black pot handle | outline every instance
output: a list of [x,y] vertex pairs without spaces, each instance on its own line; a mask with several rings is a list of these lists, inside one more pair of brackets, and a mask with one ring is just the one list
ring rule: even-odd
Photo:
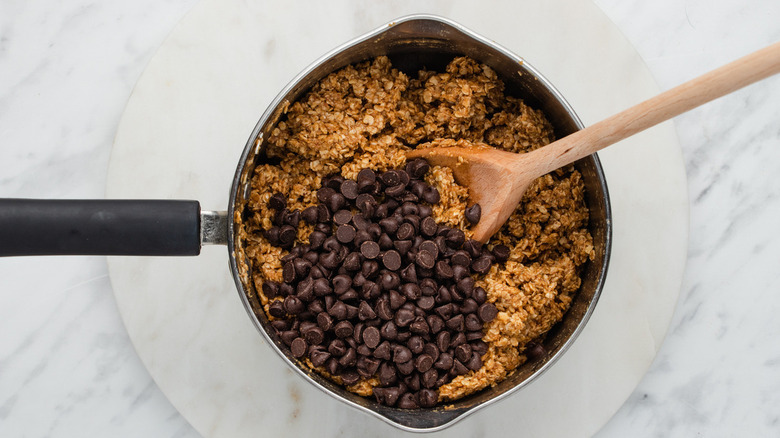
[[0,256],[61,255],[132,255],[165,256],[199,255],[201,246],[201,215],[199,202],[187,200],[49,200],[27,199],[0,199]]

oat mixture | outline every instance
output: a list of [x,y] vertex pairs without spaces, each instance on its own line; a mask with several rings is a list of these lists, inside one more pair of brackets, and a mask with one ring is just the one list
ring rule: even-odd
[[[268,206],[269,197],[278,192],[287,196],[289,208],[302,209],[317,204],[316,191],[325,176],[337,173],[354,180],[362,168],[384,171],[405,165],[405,153],[412,148],[455,145],[465,147],[489,146],[515,152],[526,152],[553,142],[553,129],[542,113],[525,105],[522,100],[504,94],[504,85],[491,68],[464,57],[454,59],[443,72],[421,71],[415,79],[393,68],[386,56],[341,69],[326,77],[298,102],[293,103],[267,140],[268,164],[258,165],[251,180],[252,189],[240,231],[258,296],[250,296],[257,312],[268,311],[269,301],[260,288],[265,280],[282,281],[282,258],[288,251],[271,245],[262,234],[272,226],[273,212]],[[527,346],[561,320],[580,284],[580,267],[595,255],[591,236],[587,230],[588,216],[581,174],[569,166],[535,180],[507,224],[489,241],[488,246],[503,244],[511,248],[509,261],[495,265],[476,283],[487,291],[488,301],[496,305],[499,315],[484,326],[483,341],[489,345],[480,369],[457,377],[439,388],[439,401],[452,401],[495,384],[527,360]],[[462,229],[468,238],[471,234],[463,212],[469,204],[467,189],[455,183],[450,168],[432,167],[426,179],[441,193],[441,201],[432,209],[435,222]],[[347,388],[362,395],[371,395],[376,378],[362,380]],[[302,222],[297,239],[305,244],[313,227]]]

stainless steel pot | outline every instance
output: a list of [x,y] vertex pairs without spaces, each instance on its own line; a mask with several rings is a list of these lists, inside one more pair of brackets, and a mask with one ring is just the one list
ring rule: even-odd
[[517,391],[549,368],[569,347],[586,324],[596,304],[606,276],[611,243],[611,216],[607,187],[598,158],[594,155],[576,162],[575,166],[583,175],[586,188],[586,200],[591,213],[589,228],[594,238],[596,258],[585,266],[582,285],[564,319],[549,332],[544,343],[546,354],[519,367],[498,385],[452,403],[431,409],[405,410],[388,407],[349,392],[299,364],[270,327],[258,303],[248,298],[254,287],[234,219],[242,217],[249,192],[250,175],[263,154],[265,139],[280,117],[285,106],[298,99],[320,79],[344,66],[381,55],[389,56],[394,67],[411,74],[423,67],[439,71],[455,56],[468,56],[492,67],[506,83],[506,93],[522,98],[531,106],[542,110],[551,122],[558,139],[584,127],[563,97],[539,72],[517,55],[447,19],[426,15],[414,15],[398,19],[337,48],[313,63],[296,77],[282,90],[259,120],[240,157],[231,190],[227,212],[201,211],[198,201],[29,200],[25,199],[0,199],[0,256],[37,255],[198,255],[203,244],[228,244],[230,267],[241,299],[251,320],[286,363],[312,384],[344,403],[375,416],[401,429],[412,431],[432,431],[444,428],[472,413]]

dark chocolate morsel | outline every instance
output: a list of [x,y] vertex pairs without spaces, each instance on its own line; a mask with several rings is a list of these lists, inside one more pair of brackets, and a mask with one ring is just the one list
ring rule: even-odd
[[465,209],[464,215],[466,219],[470,224],[475,225],[480,221],[481,217],[481,208],[480,204],[476,203]]

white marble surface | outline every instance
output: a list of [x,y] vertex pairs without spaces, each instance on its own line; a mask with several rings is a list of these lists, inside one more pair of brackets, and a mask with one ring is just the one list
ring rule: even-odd
[[[279,10],[269,18],[261,0],[202,0],[171,33],[137,82],[117,130],[109,166],[106,195],[111,198],[198,198],[205,207],[227,205],[227,188],[249,128],[290,77],[328,49],[407,14],[421,12],[444,15],[522,55],[553,82],[585,120],[598,120],[658,92],[658,87],[632,46],[595,4],[583,0],[493,1],[502,16],[486,11],[473,1],[451,1],[422,5],[412,1],[395,1],[392,8],[362,11],[359,21],[352,15],[362,0],[347,0],[303,11]],[[527,436],[588,437],[600,429],[626,400],[648,369],[666,332],[679,294],[687,247],[688,203],[682,154],[672,125],[667,123],[599,153],[609,185],[614,230],[609,272],[597,309],[573,347],[542,376],[501,403],[485,409],[430,437],[507,436],[520,425]],[[255,437],[259,428],[268,436],[376,437],[409,436],[322,394],[288,369],[258,335],[238,301],[225,263],[225,248],[207,248],[198,258],[113,257],[108,262],[110,279],[120,313],[136,351],[160,389],[196,430],[208,437]],[[323,19],[339,25],[317,34],[311,32]],[[557,47],[576,47],[578,51],[560,52]],[[534,412],[518,420],[513,412]],[[594,69],[592,53],[598,53],[599,66]],[[560,411],[566,412],[568,421],[558,421]],[[258,47],[272,47],[257,57]],[[274,29],[275,23],[290,23],[282,29]],[[560,33],[551,23],[568,29]]]
[[[780,324],[774,315],[780,302],[777,291],[780,238],[775,230],[780,214],[780,185],[772,172],[780,165],[778,118],[780,114],[780,78],[774,78],[683,116],[675,122],[687,167],[691,208],[690,252],[681,298],[668,335],[653,366],[629,400],[597,436],[773,436],[780,433],[780,348],[775,340],[780,333]],[[195,1],[112,3],[5,0],[0,7],[0,197],[102,197],[112,139],[126,100],[146,63],[178,19],[192,7]],[[104,258],[0,259],[0,436],[198,436],[159,391],[136,356],[121,323],[110,290]],[[774,0],[742,2],[739,6],[724,0],[704,2],[599,0],[597,4],[617,23],[645,60],[663,89],[780,38],[780,6]]]

